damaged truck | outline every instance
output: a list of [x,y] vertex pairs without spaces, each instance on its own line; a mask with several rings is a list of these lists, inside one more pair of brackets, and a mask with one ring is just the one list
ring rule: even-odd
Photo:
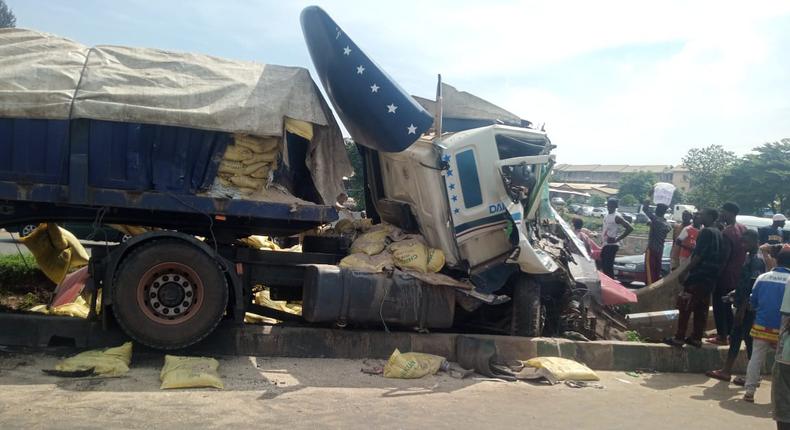
[[[334,115],[306,69],[238,62],[200,55],[111,46],[86,47],[55,36],[19,29],[0,30],[0,136],[0,227],[39,223],[78,222],[146,227],[143,233],[117,245],[92,249],[86,290],[94,292],[90,317],[117,323],[133,339],[155,348],[174,349],[196,343],[211,333],[220,322],[242,323],[247,311],[289,322],[332,326],[397,327],[436,330],[454,329],[525,336],[558,335],[569,332],[595,337],[595,310],[601,294],[596,267],[575,235],[548,203],[548,177],[554,163],[553,147],[545,131],[483,100],[440,83],[436,101],[412,97],[369,58],[321,8],[311,6],[302,12],[301,24],[314,65],[327,96],[361,153],[366,213],[373,222],[396,226],[403,232],[421,234],[428,246],[444,253],[441,281],[394,267],[372,273],[338,266],[348,253],[349,239],[341,234],[318,235],[315,230],[338,219],[336,199],[343,190],[343,176],[351,176],[345,145]],[[253,304],[253,289],[265,285],[274,299],[302,302],[302,315],[298,316]],[[240,243],[250,235],[265,235],[285,242],[298,237],[302,252],[253,249]]]

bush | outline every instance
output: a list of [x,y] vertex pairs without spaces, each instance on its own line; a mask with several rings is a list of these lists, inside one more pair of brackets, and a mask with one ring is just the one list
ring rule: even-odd
[[7,254],[5,255],[0,255],[0,284],[9,285],[19,283],[25,283],[39,278],[42,274],[37,265],[35,260],[31,254]]

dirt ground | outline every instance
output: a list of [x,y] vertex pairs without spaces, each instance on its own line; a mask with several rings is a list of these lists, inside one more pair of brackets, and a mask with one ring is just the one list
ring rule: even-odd
[[581,428],[608,429],[774,429],[770,416],[770,382],[764,381],[753,404],[742,402],[742,389],[710,380],[702,375],[672,374],[630,376],[622,372],[599,372],[604,389],[540,385],[522,382],[501,382],[472,377],[460,381],[442,373],[417,380],[395,380],[362,373],[361,368],[384,363],[378,360],[300,359],[253,357],[220,357],[220,370],[226,389],[159,390],[159,372],[164,359],[162,354],[135,354],[128,377],[109,379],[69,379],[44,375],[40,369],[52,368],[59,358],[56,354],[4,352],[0,349],[0,420],[3,428],[126,428],[130,429],[169,428],[216,428],[234,425],[241,428],[403,428],[538,428],[542,430]]

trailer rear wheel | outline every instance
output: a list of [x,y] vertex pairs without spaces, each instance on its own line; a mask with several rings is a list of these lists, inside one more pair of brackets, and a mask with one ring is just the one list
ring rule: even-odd
[[227,306],[228,296],[227,283],[217,262],[197,247],[180,241],[164,240],[142,245],[123,260],[117,272],[113,293],[113,310],[117,320],[126,333],[138,342],[159,349],[176,349],[185,347],[200,341],[214,330],[222,318]]
[[536,337],[541,336],[543,330],[545,318],[545,310],[541,303],[541,291],[540,284],[527,275],[521,274],[515,282],[513,286],[511,332],[513,335],[529,337]]

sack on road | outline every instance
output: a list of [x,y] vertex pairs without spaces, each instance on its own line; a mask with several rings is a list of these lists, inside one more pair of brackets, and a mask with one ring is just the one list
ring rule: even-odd
[[55,370],[62,373],[83,372],[93,369],[93,375],[105,377],[116,377],[125,375],[128,372],[132,354],[132,342],[127,342],[120,346],[103,350],[94,350],[86,351],[69,358],[63,360],[55,365]]
[[385,365],[383,374],[386,378],[409,379],[415,379],[434,374],[440,369],[445,362],[445,358],[430,354],[412,352],[406,353],[402,353],[396,348]]
[[160,379],[162,383],[159,389],[192,388],[213,388],[224,389],[224,385],[217,371],[219,364],[216,359],[203,357],[186,357],[167,355],[165,357],[165,363],[160,373]]

